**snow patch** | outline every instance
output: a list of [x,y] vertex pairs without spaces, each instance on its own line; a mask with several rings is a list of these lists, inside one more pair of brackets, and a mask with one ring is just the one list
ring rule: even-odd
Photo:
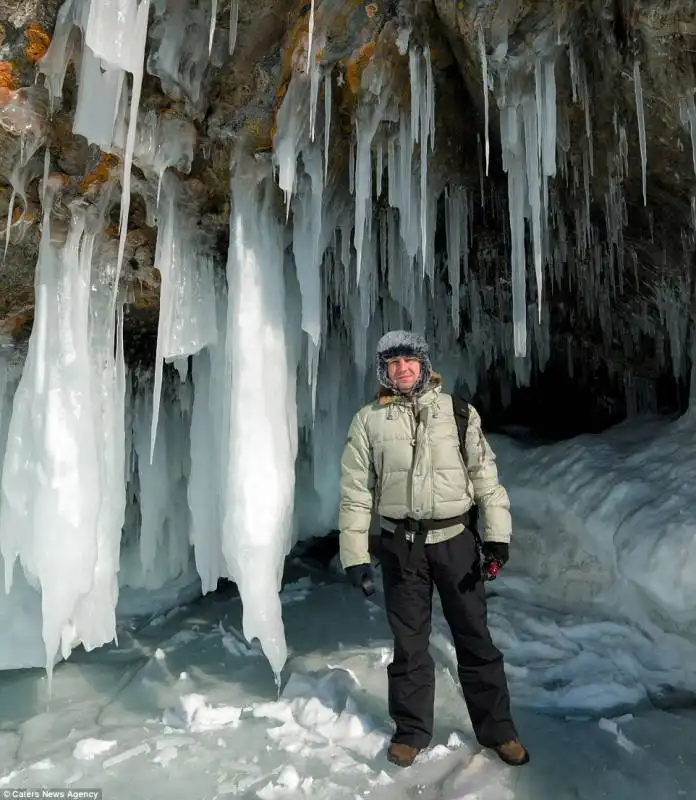
[[293,673],[277,702],[260,704],[253,708],[253,716],[273,719],[283,724],[278,727],[269,729],[268,735],[280,748],[292,752],[310,753],[314,749],[337,744],[367,758],[373,758],[384,749],[388,740],[387,735],[377,730],[375,724],[369,716],[360,712],[358,705],[350,693],[360,687],[355,678],[349,671],[342,668],[329,669],[321,678]]
[[178,704],[175,708],[165,710],[163,717],[163,724],[173,728],[184,728],[193,732],[209,731],[229,727],[235,727],[239,724],[241,716],[241,709],[233,706],[227,706],[213,707],[206,703],[206,698],[202,695],[194,693],[180,696]]
[[73,751],[73,757],[82,760],[91,760],[100,755],[106,752],[116,745],[116,740],[103,740],[92,738],[87,738],[78,741]]

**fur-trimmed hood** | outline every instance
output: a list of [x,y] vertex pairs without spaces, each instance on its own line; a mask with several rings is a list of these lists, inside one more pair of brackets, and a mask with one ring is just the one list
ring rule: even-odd
[[389,392],[396,394],[396,388],[388,376],[388,363],[390,359],[400,357],[417,358],[421,365],[421,375],[407,396],[417,397],[423,394],[429,387],[433,373],[427,341],[420,335],[411,331],[395,330],[386,333],[378,342],[376,356],[376,373],[378,384]]

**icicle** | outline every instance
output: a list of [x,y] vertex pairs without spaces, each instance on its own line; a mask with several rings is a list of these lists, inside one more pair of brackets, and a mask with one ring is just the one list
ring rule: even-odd
[[543,121],[537,117],[538,108],[535,101],[527,97],[522,104],[522,112],[524,120],[524,137],[526,156],[526,172],[528,199],[531,211],[532,237],[539,315],[541,314],[543,283],[542,270],[543,262],[542,227],[539,138],[538,127]]
[[371,136],[362,133],[357,119],[356,122],[355,138],[357,145],[355,176],[355,213],[354,244],[356,255],[357,282],[360,283],[361,270],[363,251],[363,243],[367,206],[371,199],[372,192],[371,185],[372,174],[371,153]]
[[411,91],[410,122],[410,128],[412,139],[414,143],[419,141],[420,127],[420,114],[421,100],[422,82],[420,78],[420,65],[419,54],[413,47],[409,51],[409,70]]
[[315,0],[311,0],[308,30],[307,60],[306,72],[310,72],[312,57],[312,51],[314,28]]
[[41,187],[41,200],[43,206],[46,202],[46,194],[48,186],[48,182],[50,171],[50,149],[48,144],[45,149],[43,179]]
[[319,346],[321,331],[321,319],[323,311],[321,269],[322,251],[321,240],[323,209],[323,178],[320,152],[318,148],[312,148],[303,151],[304,166],[311,183],[311,191],[307,190],[307,180],[296,198],[293,219],[293,250],[297,274],[301,295],[302,318],[301,327],[309,336],[315,348]]
[[132,51],[129,60],[129,69],[133,78],[131,97],[129,122],[123,168],[123,173],[120,220],[120,233],[117,266],[114,281],[114,289],[113,302],[115,307],[128,229],[128,220],[130,204],[131,169],[136,137],[137,119],[141,93],[150,0],[141,0],[138,7],[134,30],[128,33],[133,36]]
[[479,171],[480,197],[481,197],[481,208],[485,210],[485,189],[484,172],[480,134],[477,133],[477,156]]
[[420,121],[420,212],[421,234],[421,251],[423,271],[432,277],[433,265],[429,258],[430,243],[428,235],[428,146],[433,147],[434,125],[434,91],[431,60],[429,47],[424,47],[425,71],[425,97],[421,98]]
[[315,133],[317,110],[318,99],[321,74],[318,64],[313,63],[310,73],[310,141],[314,143],[315,137]]
[[330,136],[331,122],[332,98],[332,76],[330,68],[325,74],[324,87],[324,112],[325,116],[324,121],[324,176],[325,180],[328,173]]
[[293,78],[290,83],[277,115],[277,130],[274,142],[274,160],[278,168],[278,184],[284,194],[286,209],[286,219],[288,219],[291,201],[295,188],[298,155],[301,150],[303,140],[307,128],[308,118],[306,82]]
[[230,22],[229,45],[229,52],[230,56],[233,55],[236,45],[238,26],[239,4],[239,0],[231,0],[230,9]]
[[637,60],[634,64],[634,80],[637,120],[638,120],[639,143],[640,147],[642,174],[642,182],[644,205],[647,205],[646,176],[647,151],[646,146],[646,136],[642,86],[639,63]]
[[451,289],[451,310],[452,324],[455,334],[458,335],[460,324],[460,300],[459,293],[460,283],[461,245],[462,222],[466,228],[467,222],[466,215],[462,221],[463,212],[459,198],[466,198],[464,190],[459,187],[453,189],[449,186],[446,196],[446,210],[445,221],[446,227],[448,276]]
[[388,94],[385,90],[380,96],[377,105],[373,108],[363,107],[363,120],[356,119],[356,132],[355,139],[357,146],[355,161],[355,211],[354,244],[356,255],[357,282],[360,283],[365,227],[368,216],[368,205],[372,200],[372,167],[371,148],[373,140],[387,105]]
[[381,141],[377,147],[375,170],[376,192],[376,197],[379,198],[382,192],[383,176],[383,147]]
[[73,56],[73,48],[71,39],[72,29],[76,25],[85,30],[87,23],[87,13],[90,6],[79,0],[65,0],[59,9],[51,43],[46,53],[39,63],[39,71],[45,75],[50,99],[50,109],[52,113],[56,110],[57,102],[62,96],[63,85],[69,62]]
[[210,24],[209,47],[209,58],[212,53],[213,42],[216,25],[217,9],[218,0],[211,0],[211,19]]
[[488,177],[489,167],[490,144],[489,141],[489,100],[488,91],[489,85],[488,66],[486,48],[483,26],[481,25],[478,32],[480,57],[482,65],[483,88],[484,100],[485,122],[485,173]]
[[524,221],[526,178],[525,177],[525,157],[522,124],[518,105],[514,104],[500,108],[501,130],[501,140],[503,151],[503,165],[508,175],[509,218],[511,237],[511,247],[514,356],[519,357],[525,356],[527,351],[527,320],[526,299]]
[[4,250],[4,258],[6,257],[10,240],[10,234],[12,222],[12,217],[14,209],[14,203],[16,195],[16,192],[13,186],[10,198],[6,223],[5,247]]

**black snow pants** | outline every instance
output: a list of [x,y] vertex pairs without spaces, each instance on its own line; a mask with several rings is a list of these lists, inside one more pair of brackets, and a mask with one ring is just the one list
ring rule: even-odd
[[394,638],[394,658],[388,669],[390,715],[397,726],[392,741],[420,748],[428,747],[433,733],[435,681],[434,663],[429,650],[433,588],[437,587],[445,617],[452,634],[458,662],[458,675],[475,734],[480,744],[489,747],[517,738],[510,710],[510,702],[502,655],[492,642],[487,623],[486,601],[476,539],[469,529],[451,539],[421,548],[411,571],[403,570],[399,555],[399,544],[393,535],[383,530],[380,545],[385,602],[389,622]]

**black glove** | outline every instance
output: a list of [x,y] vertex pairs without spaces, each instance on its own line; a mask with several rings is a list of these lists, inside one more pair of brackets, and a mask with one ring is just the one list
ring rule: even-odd
[[484,542],[483,547],[484,558],[486,562],[493,561],[497,562],[500,567],[502,567],[509,561],[509,546],[507,543],[491,541],[492,542]]
[[484,581],[492,581],[497,577],[500,569],[506,564],[509,559],[509,544],[500,542],[484,542],[483,547],[483,562],[482,574]]
[[345,568],[346,575],[354,587],[361,589],[366,596],[370,596],[374,591],[373,571],[370,564],[361,564]]

